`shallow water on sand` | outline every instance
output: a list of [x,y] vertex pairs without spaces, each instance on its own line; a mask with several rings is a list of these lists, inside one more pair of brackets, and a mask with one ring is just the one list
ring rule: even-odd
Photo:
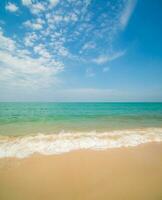
[[96,149],[100,150],[103,149],[136,146],[140,144],[151,142],[158,142],[162,141],[162,103],[0,103],[0,157],[17,157],[21,158],[29,156],[36,153],[47,155],[62,153],[80,149]]
[[162,103],[0,103],[0,135],[25,135],[41,133],[46,134],[51,134],[63,132],[87,132],[92,131],[103,132],[112,130],[116,130],[138,128],[162,127]]

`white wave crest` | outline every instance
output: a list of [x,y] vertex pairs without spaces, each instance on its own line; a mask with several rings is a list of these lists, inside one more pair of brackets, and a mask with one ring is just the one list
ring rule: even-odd
[[94,131],[95,132],[80,133],[82,132],[52,134],[48,135],[40,134],[33,136],[22,136],[16,137],[0,136],[0,158],[12,157],[23,158],[27,157],[35,153],[46,155],[58,154],[68,152],[73,150],[86,149],[98,150],[111,148],[130,147],[136,146],[140,144],[151,142],[162,142],[162,128],[147,128],[143,129],[121,130],[115,131],[98,133]]

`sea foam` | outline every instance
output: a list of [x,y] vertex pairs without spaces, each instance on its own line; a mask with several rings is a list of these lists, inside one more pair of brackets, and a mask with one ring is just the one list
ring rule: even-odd
[[24,136],[14,137],[4,136],[0,136],[0,158],[12,157],[23,158],[33,155],[35,153],[45,155],[59,154],[75,150],[83,149],[102,150],[112,148],[129,147],[138,146],[136,145],[152,142],[162,142],[162,128],[146,128],[144,129],[118,130],[118,131],[103,132],[99,133],[94,131],[85,133],[77,132],[72,133],[72,132],[65,133],[51,134],[48,135],[44,134],[39,134],[32,136]]

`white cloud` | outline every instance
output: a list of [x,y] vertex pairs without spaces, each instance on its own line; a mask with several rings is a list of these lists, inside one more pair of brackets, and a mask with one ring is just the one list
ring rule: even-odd
[[[33,76],[40,76],[47,82],[52,79],[50,77],[63,70],[64,66],[61,62],[70,63],[72,60],[74,64],[82,64],[87,65],[87,70],[85,70],[85,74],[87,77],[91,77],[95,76],[94,68],[90,68],[87,64],[104,64],[114,60],[124,55],[125,51],[114,52],[113,43],[117,34],[121,32],[122,27],[124,28],[127,24],[134,9],[130,0],[118,0],[113,3],[107,4],[105,3],[105,10],[101,15],[99,9],[101,8],[96,7],[97,11],[95,13],[100,13],[95,16],[94,12],[89,5],[94,2],[90,0],[70,0],[66,1],[54,0],[41,1],[33,0],[22,0],[22,4],[28,8],[31,12],[30,18],[22,24],[27,28],[22,29],[23,38],[19,37],[19,44],[10,38],[3,37],[3,43],[0,45],[9,50],[1,51],[1,56],[3,67],[2,66],[4,77],[10,77],[16,78],[21,76],[25,81],[19,78],[24,83],[31,82],[39,82],[38,77],[34,80]],[[104,73],[109,70],[106,67],[102,69]],[[31,67],[38,70],[36,72],[32,71]],[[12,68],[11,61],[14,63]],[[22,64],[22,68],[18,69]],[[5,69],[4,66],[8,66]],[[6,60],[3,59],[4,56]]]
[[8,51],[14,51],[15,49],[15,42],[11,39],[4,36],[2,30],[0,30],[0,42],[1,46],[0,44],[0,49]]
[[45,1],[41,3],[42,2],[37,2],[33,1],[33,2],[30,0],[22,0],[22,3],[23,5],[28,7],[31,12],[31,13],[36,15],[39,14],[44,11],[47,10],[47,5],[46,1]]
[[40,45],[34,46],[34,52],[41,56],[46,58],[50,58],[52,56],[50,54],[45,47],[46,46],[42,44],[38,44]]
[[43,11],[45,11],[45,9],[46,9],[44,4],[39,2],[40,3],[32,4],[31,8],[31,12],[34,14],[38,14]]
[[31,46],[33,46],[35,41],[38,39],[38,35],[34,32],[30,33],[29,33],[25,36],[24,40],[25,46],[33,47]]
[[55,75],[63,70],[64,68],[63,64],[61,62],[57,61],[49,56],[46,51],[43,47],[40,47],[34,50],[40,54],[36,57],[31,56],[29,51],[25,49],[24,49],[12,39],[5,36],[4,35],[2,31],[0,31],[0,45],[1,43],[0,50],[0,85],[2,85],[6,84],[10,86],[14,86],[12,85],[19,86],[24,86],[41,87],[47,85],[47,86],[53,83]]
[[72,13],[70,17],[72,21],[77,21],[78,19],[77,15],[74,13]]
[[16,6],[16,4],[9,2],[5,7],[5,9],[11,12],[16,12],[20,9]]
[[32,0],[22,0],[22,4],[25,6],[28,6],[32,4]]
[[[113,52],[112,43],[112,39],[119,28],[119,18],[121,11],[121,6],[116,5],[115,10],[112,6],[106,9],[110,9],[109,14],[105,13],[95,19],[93,14],[91,12],[87,12],[89,6],[92,1],[91,0],[75,1],[74,0],[68,1],[71,5],[69,9],[67,9],[67,2],[60,2],[60,6],[54,9],[50,9],[48,2],[55,5],[60,1],[53,0],[41,3],[32,3],[29,7],[31,11],[33,7],[36,4],[42,14],[38,15],[43,19],[44,23],[41,23],[34,15],[33,19],[27,21],[23,24],[29,28],[28,31],[34,30],[39,37],[38,44],[44,42],[49,44],[48,49],[55,55],[65,57],[70,59],[80,57],[80,60],[85,60],[84,56],[87,55],[86,60],[91,61],[91,57],[87,57],[91,54],[93,58],[93,53],[98,57],[94,59],[94,62],[99,63],[103,63],[115,59],[113,55],[105,55],[104,52]],[[25,44],[28,46],[34,46],[34,41],[28,37],[25,37]],[[72,46],[76,42],[77,44],[77,48],[74,54],[70,46]],[[42,11],[46,6],[46,10]],[[100,52],[101,56],[97,56]],[[39,33],[36,31],[39,30]],[[101,50],[101,46],[103,47]],[[118,4],[119,2],[115,3]]]
[[65,16],[60,15],[62,14],[52,14],[48,13],[47,15],[46,13],[46,18],[50,26],[51,25],[58,24],[62,22],[64,23],[75,22],[78,20],[77,15],[73,13],[68,14]]
[[93,62],[95,62],[97,64],[103,64],[117,59],[123,56],[124,56],[124,55],[126,51],[118,51],[120,52],[113,53],[106,55],[101,55],[98,57],[94,59],[93,58]]
[[39,30],[43,28],[44,21],[40,19],[38,19],[33,22],[29,20],[28,19],[25,23],[24,21],[24,26],[25,26],[34,30]]
[[119,21],[121,29],[125,29],[125,27],[126,27],[133,12],[135,8],[137,1],[138,0],[127,0],[124,8],[121,14]]
[[50,3],[52,7],[55,7],[59,2],[59,0],[49,0]]

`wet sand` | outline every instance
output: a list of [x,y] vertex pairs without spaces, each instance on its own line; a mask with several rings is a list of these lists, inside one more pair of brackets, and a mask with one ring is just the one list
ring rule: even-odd
[[106,150],[102,151],[94,151],[88,150],[76,151],[59,155],[47,156],[36,155],[23,159],[0,159],[0,200],[162,200],[162,143],[141,145],[137,147]]

